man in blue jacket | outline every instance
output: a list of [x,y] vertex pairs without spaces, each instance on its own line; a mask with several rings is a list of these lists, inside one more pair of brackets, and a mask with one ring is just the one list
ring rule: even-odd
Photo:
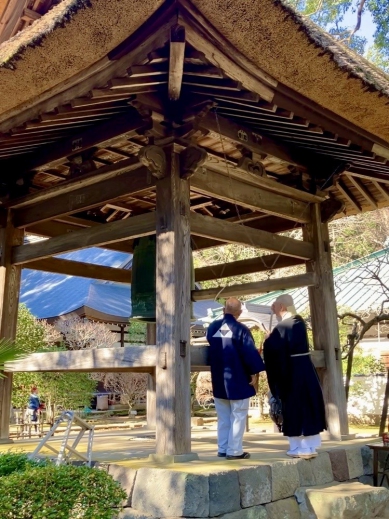
[[255,395],[254,383],[256,374],[265,370],[264,364],[255,346],[253,338],[248,327],[237,321],[242,311],[241,302],[235,298],[229,298],[226,303],[224,310],[224,318],[211,323],[207,332],[207,339],[210,345],[210,361],[214,401],[218,419],[218,457],[225,457],[230,460],[239,459],[247,459],[251,455],[247,452],[243,452],[243,437],[248,411],[250,397]]

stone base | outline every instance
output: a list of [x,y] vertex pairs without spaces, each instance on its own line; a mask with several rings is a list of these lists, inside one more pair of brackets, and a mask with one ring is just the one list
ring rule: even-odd
[[7,439],[0,439],[0,444],[13,444],[14,442],[15,441],[9,438],[5,438]]
[[198,460],[199,458],[197,453],[187,453],[189,454],[173,455],[164,455],[150,454],[148,459],[155,463],[162,464],[183,463],[191,461]]
[[[284,454],[271,458],[243,460],[238,463],[219,458],[215,463],[204,464],[201,459],[195,464],[177,465],[173,464],[199,459],[196,453],[166,456],[153,454],[149,458],[152,466],[145,466],[144,461],[139,468],[112,464],[108,471],[116,481],[120,482],[128,495],[120,519],[331,519],[389,519],[389,489],[372,487],[372,450],[367,446],[361,445],[345,446],[345,448],[320,449],[318,456],[310,460],[289,458]],[[385,452],[383,458],[379,458],[379,468],[387,457]]]

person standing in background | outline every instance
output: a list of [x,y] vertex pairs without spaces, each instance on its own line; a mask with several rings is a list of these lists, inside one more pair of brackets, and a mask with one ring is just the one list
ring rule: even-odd
[[320,432],[326,429],[325,409],[323,395],[317,374],[310,357],[309,346],[305,322],[300,315],[296,315],[293,299],[289,294],[283,294],[276,299],[272,306],[273,313],[281,320],[265,340],[263,350],[265,364],[270,390],[273,396],[281,400],[283,420],[282,429],[283,434],[288,437],[290,446],[287,456],[309,459],[317,456],[316,448],[321,445]]
[[247,326],[237,321],[242,311],[241,302],[235,298],[231,298],[226,301],[224,312],[224,318],[211,323],[207,331],[207,339],[210,345],[210,361],[214,401],[218,419],[218,457],[225,457],[229,460],[250,458],[250,454],[243,451],[243,438],[249,406],[249,400],[256,392],[254,388],[257,374],[265,369],[262,359],[257,350],[251,333]]
[[38,394],[38,389],[35,385],[31,387],[31,392],[29,397],[28,404],[27,412],[30,417],[31,422],[35,424],[35,430],[37,431],[38,414],[41,404],[40,405],[40,400]]

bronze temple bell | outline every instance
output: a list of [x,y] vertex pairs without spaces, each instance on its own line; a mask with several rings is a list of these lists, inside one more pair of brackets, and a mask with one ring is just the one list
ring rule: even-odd
[[[132,266],[131,306],[132,304],[131,319],[146,322],[156,322],[156,235],[144,236],[146,237],[137,238],[134,242],[134,248]],[[191,288],[194,289],[194,269],[192,260],[191,265]],[[193,304],[192,302],[191,320],[196,320],[193,314]]]

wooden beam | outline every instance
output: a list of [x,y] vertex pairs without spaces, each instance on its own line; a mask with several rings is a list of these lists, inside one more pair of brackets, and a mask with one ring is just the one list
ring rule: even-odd
[[[13,228],[10,210],[4,216],[4,226],[0,228],[0,246],[1,250],[0,265],[0,337],[12,340],[16,337],[17,320],[21,273],[21,268],[12,264],[11,260],[12,252],[12,247],[23,243],[24,231]],[[12,387],[12,375],[10,375],[0,380],[0,443],[9,442],[9,430]]]
[[374,198],[368,190],[362,183],[359,179],[355,178],[351,175],[348,175],[348,177],[351,182],[358,190],[366,200],[374,209],[378,209],[378,207],[377,203]]
[[228,243],[240,243],[261,249],[277,252],[283,255],[295,257],[306,260],[314,257],[313,250],[313,246],[309,243],[282,236],[274,235],[268,232],[250,228],[210,217],[192,213],[190,218],[192,234],[227,242]]
[[130,284],[132,275],[131,270],[98,265],[59,258],[46,258],[39,260],[30,262],[26,267],[30,269],[61,274],[110,281],[120,283],[126,283]]
[[201,194],[226,201],[233,204],[237,204],[251,209],[302,223],[308,223],[310,217],[309,206],[307,203],[289,199],[287,196],[271,193],[259,187],[255,188],[236,179],[230,178],[227,179],[226,176],[209,170],[204,173],[203,171],[195,174],[191,179],[191,189]]
[[[106,348],[53,352],[31,354],[25,359],[11,363],[6,363],[6,373],[25,372],[142,372],[153,374],[159,359],[158,350],[154,344],[145,346],[126,346],[122,348]],[[209,371],[209,345],[190,346],[191,371]],[[313,351],[310,356],[316,368],[325,368],[324,351]]]
[[185,42],[185,27],[178,25],[171,27],[170,46],[169,66],[168,85],[168,96],[171,101],[177,101],[180,97],[184,68]]
[[[149,374],[147,378],[146,410],[147,428],[155,430],[156,428],[156,374],[154,369],[153,373]],[[156,345],[156,323],[147,323],[146,334],[146,345]]]
[[158,352],[156,346],[128,346],[121,348],[108,348],[88,349],[72,351],[65,351],[45,353],[34,353],[25,359],[15,362],[6,364],[6,370],[9,372],[58,372],[120,372],[131,371],[152,372],[157,363]]
[[195,269],[195,281],[198,282],[242,275],[284,268],[304,264],[304,260],[298,258],[294,258],[277,254],[272,254],[270,255],[262,256],[234,262],[209,266]]
[[315,252],[315,261],[307,263],[307,271],[315,274],[317,281],[315,285],[308,288],[314,344],[314,349],[324,351],[327,369],[321,374],[328,429],[332,439],[341,440],[342,435],[348,435],[347,405],[343,381],[341,346],[339,340],[339,334],[336,303],[334,290],[333,273],[328,231],[328,224],[321,224],[321,213],[319,203],[311,207],[312,212],[311,223],[304,227],[304,237],[313,244]]
[[212,133],[208,135],[220,141],[224,137],[234,142],[243,146],[253,152],[259,154],[271,155],[292,165],[298,166],[304,169],[306,168],[301,159],[297,160],[294,158],[295,152],[285,144],[258,133],[243,125],[241,125],[215,113],[210,113],[201,118],[197,123],[198,129],[206,130]]
[[[191,368],[192,372],[197,371],[210,371],[209,358],[209,345],[193,345],[191,348]],[[323,351],[311,351],[311,359],[315,367],[318,368],[325,369],[326,367],[324,353]]]
[[168,147],[165,151],[167,162],[166,177],[157,181],[156,196],[156,225],[156,338],[161,360],[156,367],[157,390],[156,449],[157,455],[167,456],[191,453],[190,394],[190,324],[191,304],[190,300],[191,274],[190,227],[190,196],[189,181],[180,178],[180,155],[174,151],[174,147]]
[[66,181],[60,184],[17,199],[12,200],[7,203],[7,207],[14,209],[18,209],[29,206],[35,205],[39,202],[45,201],[65,193],[69,193],[78,189],[93,185],[103,180],[111,178],[124,171],[129,171],[137,168],[141,166],[137,156],[133,156],[127,159],[121,160],[111,165],[103,167],[86,174]]
[[[317,194],[312,194],[281,183],[270,178],[260,177],[250,172],[244,170],[237,165],[229,165],[227,170],[225,163],[217,159],[219,162],[215,162],[215,156],[213,156],[206,164],[207,169],[217,172],[236,179],[243,183],[253,186],[262,188],[270,192],[281,194],[287,196],[292,199],[310,203],[319,203],[325,200],[327,197]],[[211,152],[207,155],[212,156]]]
[[338,180],[335,185],[336,185],[336,187],[348,202],[355,208],[358,213],[362,212],[362,208],[359,203],[354,197],[348,188],[344,183],[342,180]]
[[[75,220],[85,221],[87,225],[77,225],[69,222],[61,221],[53,221],[36,224],[28,228],[27,232],[41,236],[50,238],[59,236],[83,229],[103,225],[97,222],[80,219]],[[110,245],[106,244],[104,248],[121,252],[129,253],[133,253],[132,244],[124,242],[118,242]],[[72,217],[63,217],[66,218],[74,218]]]
[[60,236],[39,242],[18,246],[13,248],[12,263],[17,265],[28,263],[32,261],[45,258],[79,249],[108,244],[143,236],[149,235],[155,233],[155,213],[145,213],[147,214],[131,217],[126,219],[105,224],[88,229],[84,229]]
[[132,166],[128,166],[124,168],[120,166],[121,161],[111,166],[102,167],[106,172],[116,173],[115,178],[102,178],[100,182],[96,182],[92,185],[84,186],[67,193],[62,193],[60,189],[56,196],[51,198],[49,203],[43,201],[32,206],[14,210],[14,218],[15,226],[20,228],[25,227],[61,216],[67,215],[101,205],[125,195],[134,195],[155,186],[155,178],[151,175],[145,167],[141,167],[140,163],[132,161]]
[[278,290],[284,290],[298,288],[307,286],[311,286],[316,284],[315,276],[310,273],[283,278],[269,279],[267,280],[242,284],[232,285],[225,287],[218,287],[209,289],[197,290],[192,290],[192,299],[196,301],[214,299],[220,297],[224,298],[233,297],[238,297],[266,293]]

